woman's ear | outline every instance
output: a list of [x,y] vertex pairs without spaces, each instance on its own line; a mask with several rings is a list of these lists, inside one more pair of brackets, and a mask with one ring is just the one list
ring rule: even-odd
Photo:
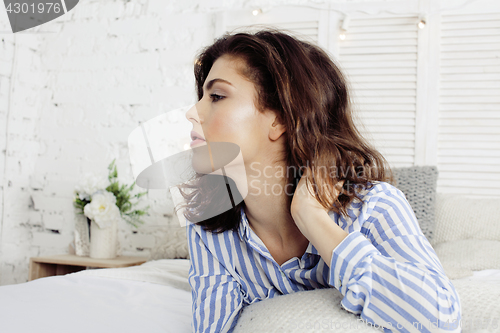
[[278,140],[285,131],[286,133],[286,129],[284,125],[280,123],[277,116],[275,116],[273,121],[269,129],[269,138],[274,141]]

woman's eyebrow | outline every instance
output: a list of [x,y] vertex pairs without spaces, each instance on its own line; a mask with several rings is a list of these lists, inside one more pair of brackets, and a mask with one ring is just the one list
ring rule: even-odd
[[229,81],[219,78],[215,78],[208,82],[208,83],[205,90],[207,90],[211,89],[214,83],[218,82],[222,82],[230,85],[234,87]]

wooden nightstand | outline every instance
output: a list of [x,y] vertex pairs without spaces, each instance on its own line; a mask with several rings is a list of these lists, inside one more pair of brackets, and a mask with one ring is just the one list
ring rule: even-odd
[[58,275],[63,275],[79,271],[84,270],[88,267],[97,268],[115,268],[139,265],[147,261],[147,257],[124,256],[111,259],[95,259],[88,257],[84,257],[68,254],[58,255],[38,257],[34,257],[30,258],[29,273],[29,281],[40,278]]

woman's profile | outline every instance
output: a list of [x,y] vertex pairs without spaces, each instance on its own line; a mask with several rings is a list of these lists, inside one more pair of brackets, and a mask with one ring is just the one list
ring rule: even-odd
[[191,262],[189,280],[192,290],[194,332],[232,332],[244,306],[275,296],[319,288],[336,288],[343,294],[342,307],[368,322],[385,327],[391,331],[422,331],[448,330],[450,323],[461,319],[460,301],[431,245],[422,233],[413,211],[403,193],[392,185],[391,171],[384,157],[363,138],[355,126],[345,77],[328,55],[318,47],[279,31],[265,30],[254,33],[226,34],[202,51],[194,64],[198,102],[185,116],[193,124],[192,149],[218,142],[226,142],[239,146],[245,169],[247,195],[227,205],[229,187],[235,199],[242,181],[223,176],[198,175],[199,187],[189,195],[182,192],[187,201],[185,215],[188,221],[187,232]]

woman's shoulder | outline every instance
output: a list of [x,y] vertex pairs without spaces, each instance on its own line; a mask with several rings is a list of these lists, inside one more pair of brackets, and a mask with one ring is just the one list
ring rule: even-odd
[[[370,201],[376,198],[385,197],[404,197],[403,192],[393,185],[387,182],[381,181],[372,181],[368,183],[368,185],[363,187],[362,189],[357,192],[362,201],[365,202]],[[355,198],[355,202],[359,202],[360,200],[356,199]]]
[[191,238],[195,237],[197,235],[199,236],[207,248],[211,249],[219,248],[229,240],[239,236],[238,235],[239,231],[230,230],[226,230],[221,232],[213,232],[204,228],[202,225],[188,221],[187,220],[186,226],[187,232],[187,236]]
[[189,240],[188,242],[191,258],[197,258],[196,261],[206,261],[209,256],[224,266],[233,276],[237,273],[234,270],[234,256],[231,255],[239,242],[239,238],[237,232],[230,230],[217,233],[204,229],[204,227],[196,223],[188,222],[187,225],[187,236]]

